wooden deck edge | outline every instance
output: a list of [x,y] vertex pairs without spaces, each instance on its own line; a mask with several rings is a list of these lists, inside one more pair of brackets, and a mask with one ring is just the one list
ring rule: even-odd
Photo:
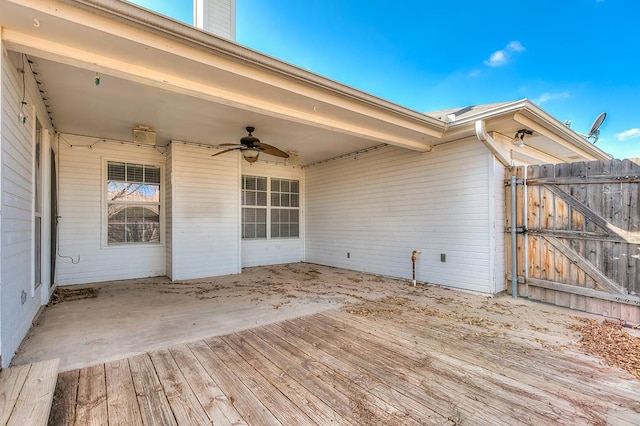
[[59,359],[57,358],[30,364],[10,367],[0,372],[0,425],[47,425],[52,404],[58,375]]

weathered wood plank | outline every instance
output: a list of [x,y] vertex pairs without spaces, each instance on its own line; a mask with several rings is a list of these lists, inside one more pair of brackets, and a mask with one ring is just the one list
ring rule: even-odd
[[223,360],[228,367],[233,370],[239,380],[243,382],[270,412],[275,415],[282,424],[295,425],[311,425],[315,423],[302,411],[262,375],[256,373],[252,366],[220,338],[209,338],[206,342],[219,359]]
[[0,371],[0,425],[6,425],[12,413],[20,393],[23,387],[31,366],[30,364],[13,367]]
[[106,388],[104,364],[99,365],[80,370],[78,382],[77,400],[75,425],[104,425],[108,424],[108,417],[106,393]]
[[[326,354],[325,347],[326,343],[316,338],[310,343],[301,338],[292,328],[292,323],[284,322],[264,327],[271,332],[304,353],[313,360],[317,371],[324,371],[320,376],[328,378],[335,388],[349,398],[349,406],[357,409],[357,418],[360,423],[383,424],[399,424],[416,425],[420,423],[411,415],[412,409],[402,402],[402,397],[397,393],[373,380],[371,375],[352,364],[346,365],[331,355]],[[428,418],[433,419],[433,414],[425,414],[425,420]]]
[[136,392],[141,417],[145,426],[173,426],[178,424],[172,412],[163,388],[156,374],[155,368],[148,354],[144,354],[129,358],[129,363],[132,381]]
[[238,424],[244,422],[241,415],[233,406],[229,399],[211,377],[188,347],[183,346],[169,348],[171,353],[194,393],[211,420],[215,425],[234,424]]
[[[477,341],[472,337],[451,339],[452,329],[450,321],[430,317],[430,327],[420,327],[425,323],[424,319],[402,316],[402,321],[374,321],[341,312],[334,311],[317,315],[345,321],[351,328],[361,331],[357,334],[371,340],[373,347],[395,347],[398,353],[432,368],[443,363],[439,369],[424,373],[423,377],[447,377],[440,386],[447,386],[457,376],[463,381],[473,383],[463,391],[451,389],[447,393],[463,399],[467,395],[473,395],[479,405],[501,406],[505,412],[503,419],[516,419],[522,424],[527,417],[537,424],[549,422],[549,416],[558,420],[549,423],[556,424],[575,423],[577,417],[587,419],[588,405],[599,403],[602,391],[581,384],[581,378],[585,374],[599,374],[591,371],[591,365],[578,366],[571,357],[556,353],[552,360],[547,357],[549,353],[530,347],[531,335],[522,334],[522,347],[512,346],[505,347],[496,342],[497,351],[491,350],[485,337]],[[524,395],[535,399],[529,405],[539,405],[538,401],[545,401],[545,406],[532,410],[523,406],[518,399]],[[496,384],[504,389],[513,389],[513,395],[505,395],[491,388]],[[541,367],[540,362],[543,358],[555,367],[548,369]],[[633,405],[632,401],[620,391],[620,401]],[[558,394],[558,380],[563,381],[563,394]],[[559,370],[567,373],[561,378],[556,378]],[[411,360],[406,360],[399,365],[411,365]],[[473,423],[490,423],[477,420]],[[488,401],[480,395],[488,395]],[[472,331],[469,336],[478,334]],[[516,397],[515,403],[509,400]],[[505,420],[498,420],[499,425]]]
[[250,330],[242,334],[243,339],[270,360],[281,367],[299,383],[315,395],[333,410],[348,423],[357,425],[362,423],[352,409],[350,396],[340,392],[341,383],[337,386],[329,381],[327,375],[314,360],[301,351],[267,330],[265,326],[258,329]]
[[602,291],[565,284],[553,281],[545,280],[534,278],[528,278],[527,281],[529,285],[547,289],[561,291],[567,293],[579,295],[626,304],[634,306],[640,306],[640,297],[631,295],[617,295]]
[[242,383],[232,370],[221,360],[217,356],[206,342],[196,342],[187,345],[198,359],[201,364],[218,385],[223,392],[229,399],[242,417],[249,424],[281,425],[282,423],[270,412],[244,383]]
[[63,372],[58,375],[54,397],[54,403],[52,406],[48,424],[51,426],[61,426],[72,425],[75,421],[78,386],[80,370],[70,370],[72,371]]
[[233,334],[221,337],[221,339],[241,356],[258,372],[266,378],[295,404],[298,408],[306,413],[312,421],[320,425],[325,424],[350,423],[343,418],[319,398],[297,381],[285,370],[275,364],[251,344],[251,339],[254,335],[248,332],[244,332],[239,334]]
[[[573,262],[575,263],[598,283],[605,290],[614,294],[625,294],[618,286],[617,283],[613,282],[607,277],[596,267],[581,256],[580,256],[572,250],[570,246],[555,237],[545,236],[543,239],[556,249],[569,258]],[[542,275],[540,279],[548,279],[546,275]]]
[[189,425],[193,424],[202,425],[211,423],[207,415],[194,394],[168,349],[162,349],[151,352],[150,356],[169,403],[178,425]]
[[53,399],[58,373],[59,359],[57,359],[33,363],[30,368],[14,407],[10,418],[6,425],[13,425],[22,426],[27,424],[34,425],[43,425],[47,424]]
[[139,409],[138,402],[132,379],[128,361],[127,359],[105,363],[105,372],[107,395],[107,407],[110,424],[143,425]]

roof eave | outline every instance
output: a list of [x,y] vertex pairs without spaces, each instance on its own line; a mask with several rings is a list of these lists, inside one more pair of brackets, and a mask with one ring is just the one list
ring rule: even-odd
[[430,128],[431,132],[443,133],[446,127],[444,122],[416,111],[327,78],[270,56],[264,54],[194,27],[153,12],[133,4],[125,2],[106,0],[58,0],[64,3],[95,13],[142,27],[146,30],[161,34],[166,37],[206,49],[222,56],[240,61],[270,71],[283,77],[290,78],[320,90],[328,92],[413,121]]

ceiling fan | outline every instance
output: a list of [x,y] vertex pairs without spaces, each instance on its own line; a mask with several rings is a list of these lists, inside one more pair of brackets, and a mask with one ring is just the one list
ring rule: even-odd
[[255,131],[255,127],[250,126],[245,127],[249,135],[241,138],[240,144],[231,144],[227,143],[218,145],[221,147],[231,147],[229,148],[211,155],[215,156],[232,151],[240,151],[247,162],[252,163],[256,162],[261,152],[278,157],[285,158],[289,158],[289,154],[275,147],[262,142],[251,134]]

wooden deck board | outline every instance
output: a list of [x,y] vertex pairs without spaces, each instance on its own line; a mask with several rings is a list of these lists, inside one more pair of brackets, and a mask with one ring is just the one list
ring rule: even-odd
[[178,425],[198,425],[211,423],[208,416],[196,397],[186,379],[181,372],[177,364],[168,349],[150,352],[150,355],[154,366]]
[[0,373],[0,424],[7,425],[23,425],[27,424],[38,425],[43,425],[47,423],[50,414],[50,410],[54,396],[58,371],[59,359],[38,362],[19,367],[15,367],[4,370]]
[[107,408],[109,415],[110,422],[118,424],[125,424],[133,426],[142,426],[143,424],[133,383],[132,376],[128,360],[124,359],[107,363],[105,365],[106,388],[107,394]]
[[640,382],[620,370],[610,368],[566,345],[555,345],[558,337],[539,324],[528,329],[482,318],[470,319],[463,316],[459,307],[441,305],[427,309],[415,304],[366,301],[366,309],[338,309],[161,350],[125,360],[62,374],[56,395],[63,403],[53,404],[63,413],[51,416],[50,424],[73,424],[75,398],[75,423],[117,424],[123,413],[146,424],[214,424],[243,425],[331,424],[348,425],[475,424],[479,425],[510,424],[552,425],[557,424],[638,424],[640,420]]
[[152,362],[148,354],[141,355],[129,358],[130,369],[142,421],[147,426],[171,426],[178,425],[176,421],[162,386],[158,378]]
[[74,422],[75,425],[103,425],[108,424],[108,416],[106,392],[106,387],[105,368],[104,363],[96,366],[85,368],[80,370],[77,388],[76,414]]

